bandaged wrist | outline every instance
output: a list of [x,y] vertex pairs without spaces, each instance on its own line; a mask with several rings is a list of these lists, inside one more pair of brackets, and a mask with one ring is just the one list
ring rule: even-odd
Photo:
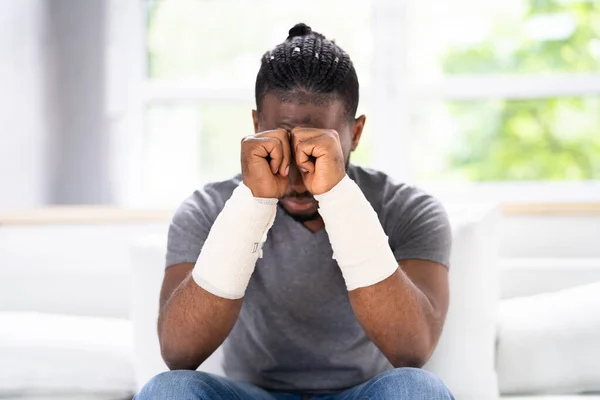
[[326,230],[333,250],[333,254],[342,272],[348,291],[372,285],[384,280],[395,272],[398,265],[388,243],[388,239],[380,223],[376,213],[356,183],[346,176],[329,191],[323,194],[314,196],[319,203],[319,212],[324,221]]
[[249,188],[240,183],[216,219],[207,237],[193,271],[192,276],[195,282],[204,289],[217,296],[229,299],[238,299],[243,297],[258,258],[262,253],[262,247],[276,216],[277,199],[255,198]]

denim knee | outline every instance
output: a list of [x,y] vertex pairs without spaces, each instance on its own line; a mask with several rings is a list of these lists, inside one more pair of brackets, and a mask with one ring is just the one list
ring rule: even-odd
[[134,398],[134,400],[158,400],[177,399],[179,400],[218,399],[218,394],[213,391],[218,385],[217,379],[209,374],[197,371],[185,370],[176,370],[162,373],[156,376],[149,381]]
[[422,369],[414,368],[397,368],[381,374],[373,380],[373,390],[378,394],[377,398],[388,399],[413,400],[455,400],[447,387],[438,377],[431,373]]

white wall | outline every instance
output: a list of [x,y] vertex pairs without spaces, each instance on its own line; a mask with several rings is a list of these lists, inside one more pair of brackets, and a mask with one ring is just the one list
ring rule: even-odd
[[0,209],[25,208],[44,204],[46,200],[44,162],[45,158],[44,149],[48,117],[45,100],[45,75],[46,61],[44,41],[45,33],[44,0],[2,0],[0,4]]

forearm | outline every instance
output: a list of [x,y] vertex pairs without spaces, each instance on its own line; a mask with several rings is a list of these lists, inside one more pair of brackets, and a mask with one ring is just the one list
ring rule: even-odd
[[411,281],[403,271],[399,269],[388,278],[374,285],[357,289],[349,292],[349,297],[355,314],[359,322],[367,334],[395,367],[419,367],[423,366],[434,350],[443,319],[435,309],[428,299]]
[[404,365],[421,366],[433,351],[437,337],[437,329],[434,308],[424,293],[398,267],[398,263],[388,243],[388,239],[375,212],[356,184],[346,177],[330,191],[318,197],[320,209],[336,259],[344,277],[352,305],[358,320],[373,341],[393,364],[399,366]]
[[276,199],[267,199],[255,198],[245,185],[241,184],[235,190],[216,219],[205,241],[199,256],[192,270],[186,274],[182,281],[162,303],[159,319],[159,333],[163,357],[171,369],[194,369],[208,357],[224,340],[234,325],[241,307],[242,299],[260,253],[260,249],[273,222],[276,211]]
[[241,299],[231,300],[213,295],[196,284],[189,274],[173,293],[160,310],[158,324],[158,331],[162,356],[169,369],[195,369],[211,355],[226,338],[236,322],[242,303]]

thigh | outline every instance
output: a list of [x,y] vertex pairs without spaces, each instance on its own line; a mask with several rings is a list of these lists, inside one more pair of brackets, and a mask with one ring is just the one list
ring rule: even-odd
[[199,371],[178,370],[163,373],[158,375],[149,381],[134,398],[134,400],[165,400],[169,399],[188,400],[275,400],[267,391],[250,384],[211,374]]
[[337,395],[334,400],[455,400],[448,388],[441,380],[431,373],[421,369],[411,368],[398,368],[385,372],[358,386]]

